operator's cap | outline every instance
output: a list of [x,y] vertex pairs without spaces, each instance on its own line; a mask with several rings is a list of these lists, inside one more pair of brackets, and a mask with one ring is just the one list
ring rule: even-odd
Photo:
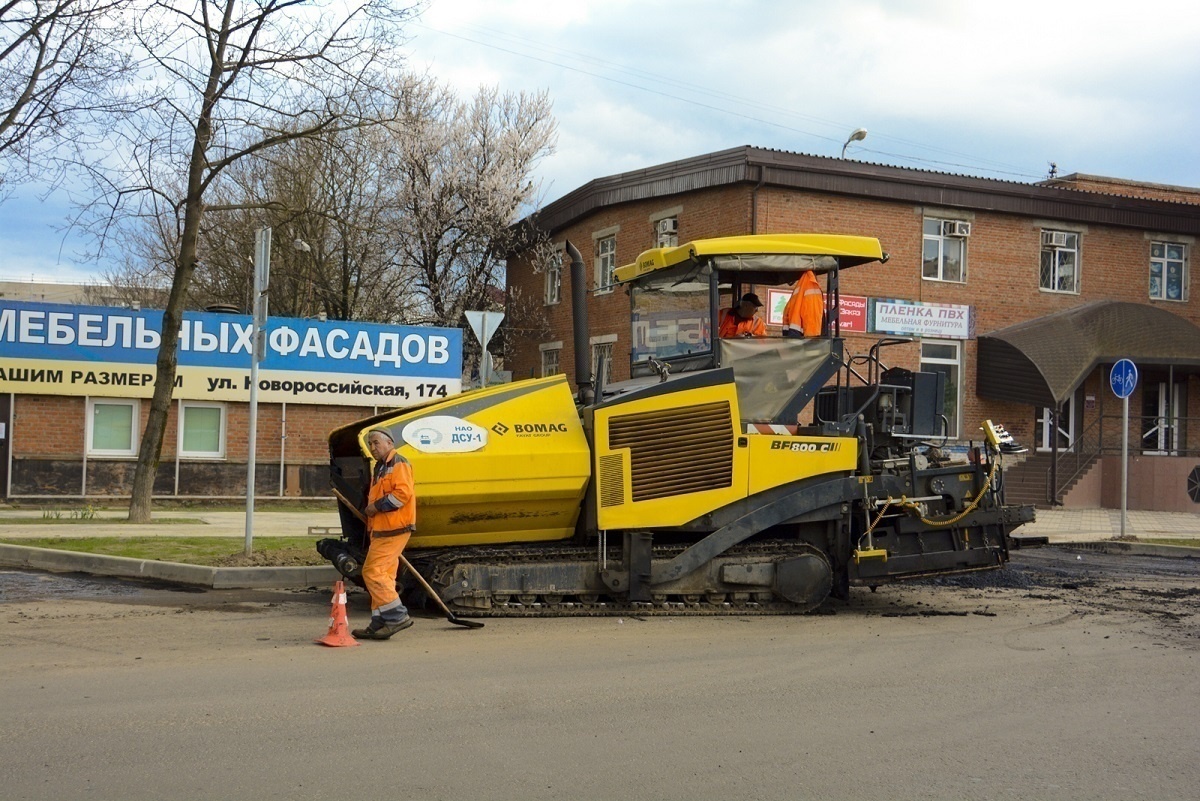
[[393,435],[387,429],[379,428],[372,428],[368,433],[367,438],[369,438],[371,434],[375,434],[377,433],[387,437],[390,441],[395,442]]
[[752,304],[756,307],[762,307],[763,305],[755,293],[747,293],[741,297],[741,302],[748,302]]

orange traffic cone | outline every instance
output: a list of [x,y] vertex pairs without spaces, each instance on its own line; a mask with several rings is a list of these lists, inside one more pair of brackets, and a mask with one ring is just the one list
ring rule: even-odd
[[346,595],[343,581],[339,580],[334,583],[332,605],[328,632],[323,638],[315,640],[316,643],[332,647],[355,646],[360,645],[349,632],[346,608]]

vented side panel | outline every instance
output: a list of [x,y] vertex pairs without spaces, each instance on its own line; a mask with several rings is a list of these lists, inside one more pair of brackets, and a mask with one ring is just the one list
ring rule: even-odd
[[630,448],[632,500],[636,502],[729,487],[732,483],[734,433],[730,405],[727,401],[614,417],[609,421],[609,449],[613,449]]
[[625,501],[624,485],[625,479],[622,456],[618,454],[600,456],[598,469],[599,481],[599,498],[601,507],[610,507],[622,505]]

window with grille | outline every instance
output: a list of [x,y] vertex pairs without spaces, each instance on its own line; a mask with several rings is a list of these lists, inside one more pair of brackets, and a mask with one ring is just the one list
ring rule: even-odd
[[1080,292],[1080,262],[1079,233],[1051,230],[1043,230],[1040,260],[1040,289],[1055,292],[1076,293]]
[[541,377],[548,377],[560,373],[560,348],[552,348],[541,350]]

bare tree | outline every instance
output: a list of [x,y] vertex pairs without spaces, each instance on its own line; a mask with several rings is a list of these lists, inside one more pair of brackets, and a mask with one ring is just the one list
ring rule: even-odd
[[[466,103],[428,77],[402,76],[391,87],[397,103],[386,126],[342,130],[292,141],[231,166],[211,190],[212,203],[236,210],[207,217],[199,245],[200,261],[189,295],[191,304],[227,303],[247,308],[251,279],[249,256],[255,219],[282,232],[272,265],[271,308],[277,314],[402,323],[461,324],[463,310],[497,308],[503,299],[503,255],[510,246],[515,218],[534,201],[533,166],[553,145],[554,125],[545,96],[502,95],[488,88]],[[142,249],[145,260],[158,261],[154,248]],[[304,253],[291,248],[292,240],[304,242]]]
[[178,335],[188,288],[197,263],[197,248],[209,192],[220,176],[235,164],[285,143],[378,123],[387,107],[373,105],[385,88],[381,76],[394,57],[400,26],[410,11],[385,0],[370,0],[348,6],[340,1],[263,0],[159,0],[130,4],[139,63],[145,72],[145,101],[137,112],[112,125],[114,157],[122,160],[117,171],[97,169],[93,174],[110,183],[108,221],[128,216],[173,222],[174,232],[162,240],[174,243],[170,294],[164,309],[154,392],[133,483],[129,520],[149,522],[153,482],[159,461],[176,372]]
[[437,104],[423,108],[408,107],[391,126],[403,156],[401,171],[393,177],[398,217],[396,264],[404,273],[414,275],[421,308],[417,322],[459,326],[464,310],[486,308],[491,290],[504,286],[504,259],[512,244],[517,216],[536,202],[537,185],[529,179],[539,159],[553,152],[557,130],[547,94],[502,94],[495,88],[482,88],[470,103]]
[[[120,0],[0,0],[0,156],[6,168],[0,174],[0,189],[29,174],[29,167],[62,141],[76,135],[81,113],[95,108],[95,98],[109,88],[112,82],[130,69],[128,55],[119,45],[124,34],[119,24]],[[41,179],[53,174],[42,163]]]

